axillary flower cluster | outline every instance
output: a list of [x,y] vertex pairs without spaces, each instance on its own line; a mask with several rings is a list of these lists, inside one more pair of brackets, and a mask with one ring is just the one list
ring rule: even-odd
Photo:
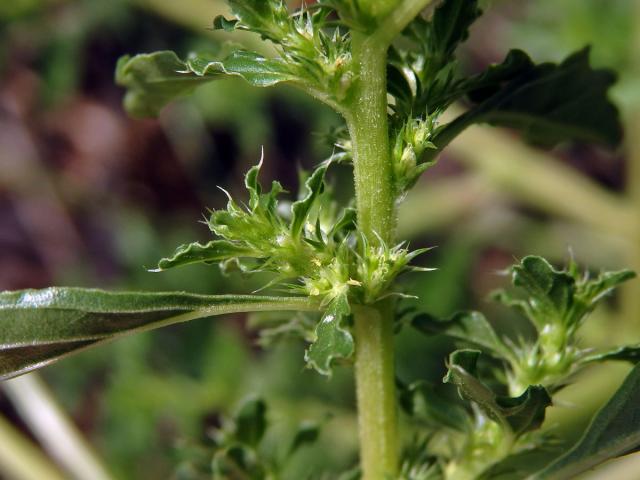
[[[278,199],[285,191],[279,182],[274,181],[269,190],[263,190],[258,178],[263,161],[246,172],[245,183],[249,196],[247,204],[239,203],[228,194],[227,209],[211,211],[206,223],[212,232],[219,238],[205,244],[193,243],[182,245],[170,256],[159,261],[157,271],[194,263],[219,263],[224,272],[239,271],[247,274],[266,272],[273,274],[273,279],[263,288],[276,286],[317,299],[322,310],[337,320],[334,327],[350,337],[350,333],[341,326],[352,305],[369,305],[389,296],[403,294],[392,289],[395,280],[400,274],[410,271],[428,271],[429,269],[409,265],[414,258],[428,249],[410,251],[405,243],[389,246],[380,237],[374,245],[357,231],[355,210],[350,207],[339,207],[333,199],[324,179],[331,163],[326,163],[307,175],[298,200],[289,204]],[[330,359],[326,359],[326,367],[317,368],[323,373],[328,373]],[[321,337],[323,332],[316,330],[316,337]]]

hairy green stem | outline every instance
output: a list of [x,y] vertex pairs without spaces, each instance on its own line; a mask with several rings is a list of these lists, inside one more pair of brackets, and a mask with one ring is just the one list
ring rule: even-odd
[[[390,154],[387,116],[386,79],[386,47],[360,34],[353,33],[353,53],[358,81],[358,86],[346,117],[353,146],[354,170],[358,223],[360,229],[368,241],[375,244],[381,240],[387,243],[394,242],[396,213]],[[391,302],[382,302],[376,305],[356,310],[354,314],[356,349],[355,371],[357,392],[360,445],[360,459],[364,480],[381,480],[394,477],[397,471],[398,457],[397,423],[393,339],[393,310]]]
[[398,461],[398,450],[394,360],[393,306],[389,301],[375,307],[362,308],[354,315],[356,346],[356,357],[355,368],[357,391],[359,434],[363,480],[381,480],[395,477]]
[[345,115],[352,143],[357,211],[359,228],[371,242],[377,243],[379,238],[386,242],[392,242],[395,230],[395,199],[392,178],[392,168],[390,157],[387,111],[386,68],[386,50],[368,38],[354,32],[352,41],[354,62],[358,79],[358,85],[349,110]]

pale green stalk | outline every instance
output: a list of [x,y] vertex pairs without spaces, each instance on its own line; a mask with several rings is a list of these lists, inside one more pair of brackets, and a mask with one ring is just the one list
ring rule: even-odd
[[[628,158],[628,192],[630,205],[634,219],[630,226],[633,230],[630,240],[629,264],[632,269],[640,272],[640,137],[640,125],[640,108],[636,108],[631,114],[631,120],[628,124],[627,148]],[[621,314],[622,320],[634,325],[634,331],[638,331],[638,315],[640,311],[640,292],[638,282],[631,282],[622,289]]]
[[[632,247],[629,260],[631,268],[640,271],[640,137],[640,103],[636,101],[632,108],[626,125],[628,130],[626,138],[627,146],[628,177],[627,190],[632,208],[635,214],[634,233],[631,239]],[[621,318],[627,322],[635,322],[634,331],[638,330],[638,312],[640,312],[640,288],[637,281],[624,286],[622,291],[621,312]],[[640,4],[637,4],[633,12],[635,19],[635,29],[631,51],[631,66],[635,78],[640,79]]]
[[64,480],[65,476],[60,471],[41,451],[40,449],[3,417],[0,415],[0,474],[4,478],[16,480]]
[[358,224],[360,229],[371,242],[378,243],[377,236],[387,243],[394,238],[395,222],[395,198],[392,181],[387,114],[386,81],[386,50],[365,36],[354,32],[352,41],[354,62],[359,80],[355,95],[346,117],[352,143]]
[[[354,56],[359,65],[359,90],[348,121],[354,152],[354,167],[359,228],[370,242],[377,243],[379,238],[386,242],[393,242],[395,226],[395,211],[388,138],[386,92],[386,52],[354,36]],[[364,480],[379,480],[395,474],[398,461],[396,398],[394,379],[393,316],[389,305],[358,310],[354,315],[356,346],[355,370],[357,389],[361,459]]]
[[[395,242],[397,214],[389,141],[386,74],[387,50],[391,41],[432,0],[368,0],[360,3],[363,10],[379,19],[378,28],[369,35],[359,32],[352,32],[352,53],[358,82],[351,102],[344,114],[352,141],[358,227],[369,242],[375,244],[381,241],[391,245]],[[395,477],[397,472],[399,447],[398,443],[394,356],[393,301],[383,301],[373,306],[356,309],[354,315],[356,348],[355,357],[355,370],[357,393],[360,445],[363,480],[381,480]]]
[[[87,441],[78,430],[55,400],[44,383],[37,374],[30,374],[4,382],[2,385],[4,393],[8,396],[21,418],[30,428],[43,447],[68,473],[70,478],[79,479],[108,480],[113,478],[109,473]],[[44,476],[40,478],[56,478],[52,472],[51,476]]]
[[[354,99],[346,116],[353,147],[355,186],[359,228],[370,243],[393,242],[396,219],[395,197],[393,187],[388,132],[386,86],[386,47],[367,41],[371,39],[354,32],[353,39],[353,55],[359,80]],[[355,372],[357,391],[361,460],[364,480],[381,480],[396,473],[398,458],[396,396],[394,380],[393,321],[391,305],[386,302],[378,306],[359,309],[354,313],[356,348]]]

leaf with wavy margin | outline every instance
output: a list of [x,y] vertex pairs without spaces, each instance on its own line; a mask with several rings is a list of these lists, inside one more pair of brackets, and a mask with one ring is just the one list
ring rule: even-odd
[[239,50],[232,53],[222,60],[210,60],[194,54],[184,61],[171,51],[160,51],[148,54],[141,54],[133,57],[124,56],[119,59],[116,69],[116,83],[128,89],[124,101],[125,108],[132,115],[138,117],[155,117],[166,104],[179,97],[188,94],[196,87],[208,82],[230,76],[239,76],[253,86],[264,87],[275,85],[281,82],[293,81],[297,78],[289,72],[287,66],[280,59],[268,59],[254,52]]
[[167,257],[160,260],[156,269],[151,270],[157,272],[180,266],[197,263],[202,263],[209,264],[244,256],[254,256],[255,252],[251,249],[223,240],[213,240],[204,245],[197,242],[179,246],[171,257]]
[[451,353],[448,363],[448,372],[443,381],[457,386],[461,396],[476,403],[486,416],[499,424],[516,435],[539,428],[544,421],[546,408],[552,404],[551,399],[546,389],[540,385],[529,386],[519,397],[498,396],[476,377],[476,364],[481,351],[473,350],[458,350]]
[[315,331],[316,339],[310,346],[305,353],[305,359],[309,365],[320,373],[327,376],[331,375],[331,365],[334,359],[343,358],[348,358],[354,353],[354,341],[352,335],[343,325],[344,318],[351,313],[346,294],[339,296],[333,300],[319,322]]

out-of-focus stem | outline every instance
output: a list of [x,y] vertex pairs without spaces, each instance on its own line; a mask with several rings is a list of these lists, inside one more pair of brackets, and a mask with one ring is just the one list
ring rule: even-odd
[[[626,124],[627,129],[626,134],[628,175],[627,190],[632,209],[635,214],[635,231],[632,239],[632,248],[629,254],[630,267],[640,274],[640,122],[640,105],[637,101],[631,108]],[[640,281],[636,280],[624,286],[622,291],[621,312],[621,318],[626,322],[633,323],[635,332],[640,331]],[[632,73],[636,79],[640,78],[640,2],[635,5],[635,34],[632,40],[631,53],[631,65]]]
[[556,161],[544,153],[524,145],[504,132],[486,127],[471,127],[457,138],[449,147],[450,151],[459,155],[460,160],[486,178],[501,191],[547,212],[585,224],[607,232],[630,238],[635,234],[638,214],[624,197],[608,192],[591,180]]
[[[29,374],[2,383],[2,388],[12,402],[24,422],[28,425],[45,449],[69,474],[70,478],[81,480],[89,479],[96,480],[108,480],[112,478],[87,442],[58,405],[46,386],[37,374]],[[43,475],[42,479],[52,478]]]
[[17,430],[4,418],[0,415],[0,477],[16,480],[65,480],[65,476],[58,469],[33,443]]
[[[640,124],[640,107],[630,114],[632,115],[628,123],[627,142],[628,181],[627,186],[628,194],[632,210],[636,214],[632,225],[635,229],[631,237],[631,247],[629,253],[629,268],[633,269],[640,274]],[[640,281],[636,280],[624,285],[621,294],[621,305],[620,314],[623,321],[635,325],[634,332],[640,331]]]

